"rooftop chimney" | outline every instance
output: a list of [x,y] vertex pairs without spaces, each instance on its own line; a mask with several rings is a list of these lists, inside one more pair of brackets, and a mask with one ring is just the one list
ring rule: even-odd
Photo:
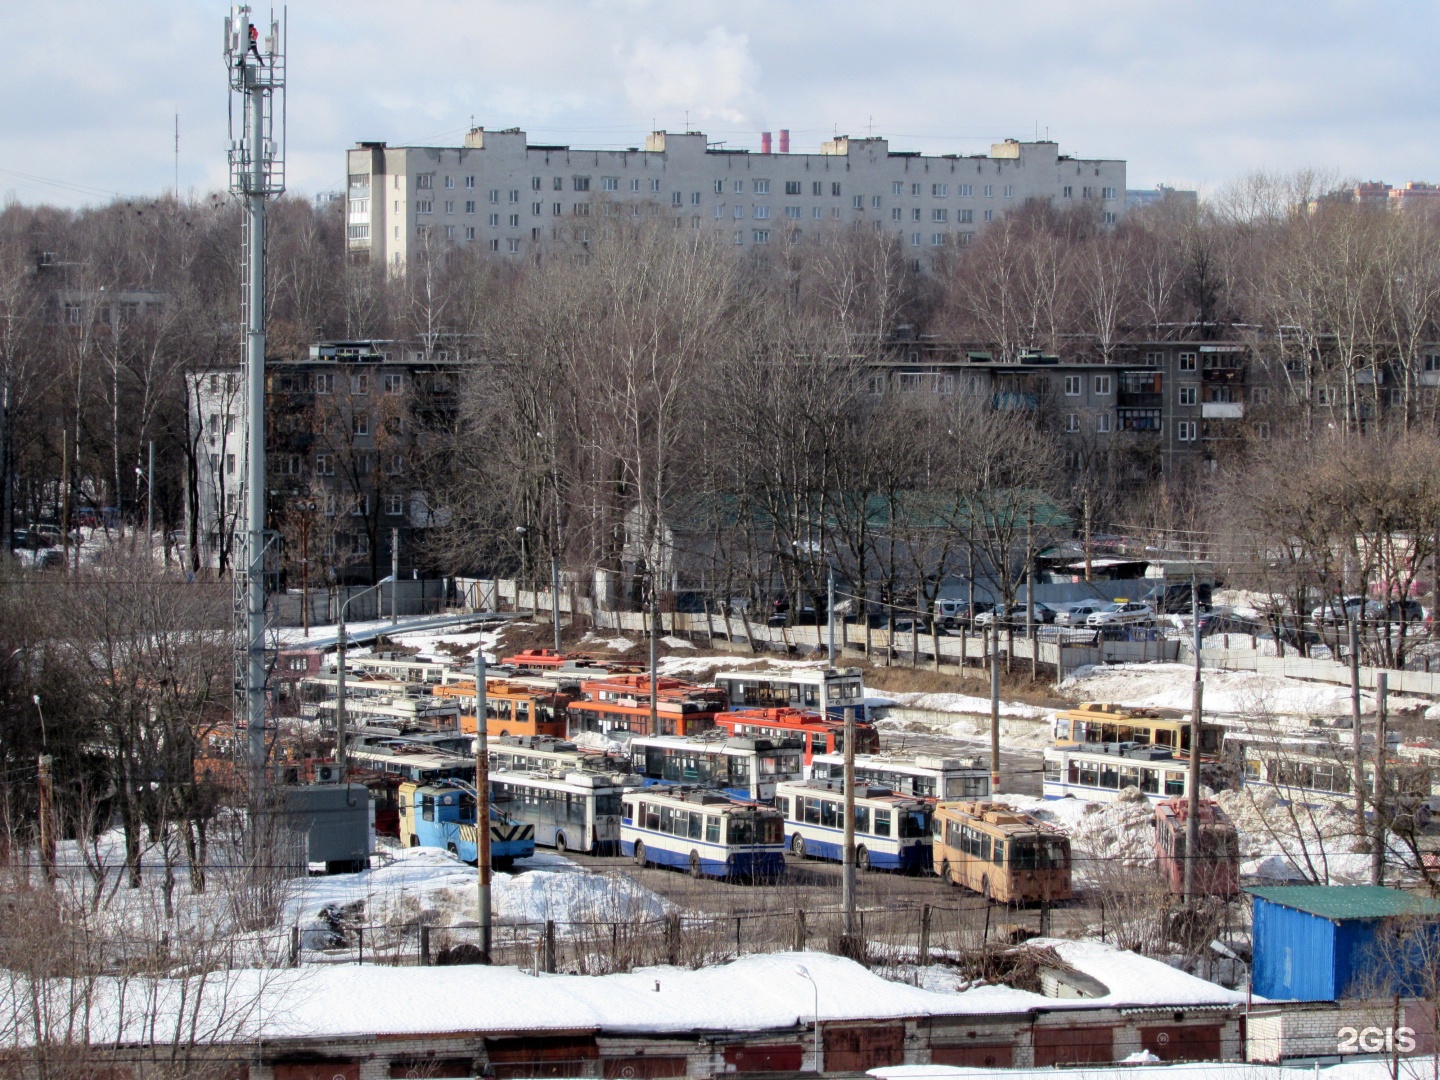
[[772,151],[772,136],[770,131],[761,132],[761,153],[769,155]]
[[788,129],[781,129],[779,133],[779,152],[782,154],[789,154],[789,133]]

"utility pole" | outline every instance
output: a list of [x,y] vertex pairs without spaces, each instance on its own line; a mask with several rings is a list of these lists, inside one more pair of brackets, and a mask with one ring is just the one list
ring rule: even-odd
[[52,758],[48,753],[41,753],[38,758],[38,802],[40,859],[43,875],[47,886],[53,887],[56,880],[56,842],[53,801]]
[[148,444],[147,491],[147,546],[153,561],[154,506],[153,501],[154,466],[154,441],[150,440]]
[[392,527],[391,562],[391,586],[390,590],[391,608],[391,625],[395,626],[398,621],[398,588],[399,556],[399,527]]
[[848,705],[844,711],[844,815],[842,873],[842,902],[846,951],[855,950],[856,906],[855,779],[855,708]]
[[1387,830],[1384,812],[1386,790],[1384,776],[1388,703],[1388,672],[1376,672],[1376,718],[1375,733],[1373,814],[1374,838],[1372,842],[1371,885],[1383,885]]
[[348,783],[346,740],[346,667],[347,639],[344,617],[347,600],[339,604],[337,632],[337,697],[336,720],[336,764],[343,783]]
[[1185,851],[1183,867],[1184,892],[1187,906],[1193,908],[1198,900],[1195,876],[1200,843],[1199,795],[1203,689],[1197,579],[1192,570],[1192,615],[1194,670],[1188,770],[1188,788]]
[[[62,464],[60,484],[58,486],[62,496],[60,513],[65,565],[68,573],[70,566],[70,501],[68,459],[69,445],[67,428],[62,427]],[[7,547],[10,542],[10,537],[7,529]]]
[[998,619],[992,619],[991,623],[986,629],[990,642],[990,710],[991,716],[990,739],[990,761],[991,767],[990,792],[992,796],[998,794],[1000,783],[1000,723],[999,714],[1000,676],[998,650],[999,638]]
[[659,619],[656,584],[652,570],[650,577],[649,602],[650,609],[649,616],[650,629],[649,640],[649,733],[652,738],[661,735],[658,713],[658,629]]
[[302,616],[303,638],[308,639],[310,627],[310,617],[308,579],[308,542],[310,527],[310,514],[314,508],[314,502],[308,502],[301,505],[302,518],[300,522],[301,542],[302,606]]
[[485,673],[486,663],[482,645],[477,644],[475,667],[476,697],[476,754],[475,777],[476,802],[477,878],[477,917],[481,962],[489,965],[491,957],[492,909],[491,904],[491,854],[490,805],[488,771],[488,724]]
[[1092,569],[1091,528],[1091,499],[1088,487],[1083,496],[1083,545],[1085,582],[1089,583],[1093,580]]
[[1359,643],[1358,610],[1352,617],[1347,610],[1347,623],[1349,642],[1349,664],[1350,668],[1353,758],[1353,773],[1352,780],[1355,796],[1355,814],[1357,835],[1364,837],[1366,828],[1365,813],[1365,793],[1360,680],[1359,665]]
[[232,94],[240,97],[239,129],[232,109],[229,159],[231,192],[244,200],[245,218],[242,297],[245,340],[246,465],[244,483],[243,571],[235,574],[238,647],[244,651],[237,659],[237,713],[245,717],[253,785],[258,795],[265,759],[266,658],[265,653],[266,608],[265,371],[266,314],[265,269],[267,200],[284,191],[284,43],[281,25],[272,21],[261,54],[261,30],[252,21],[249,5],[232,8],[225,21],[225,58]]
[[827,628],[828,632],[827,661],[828,665],[834,667],[836,660],[835,631],[835,587],[834,570],[832,566],[828,571],[827,584]]
[[1035,628],[1034,585],[1035,556],[1033,535],[1034,523],[1034,510],[1032,502],[1027,508],[1026,539],[1026,636],[1030,646],[1031,656],[1031,678],[1034,682],[1038,677],[1038,639]]
[[558,555],[552,553],[551,564],[552,599],[552,611],[554,646],[556,653],[560,653],[562,645],[561,622],[559,603],[560,581],[560,569]]

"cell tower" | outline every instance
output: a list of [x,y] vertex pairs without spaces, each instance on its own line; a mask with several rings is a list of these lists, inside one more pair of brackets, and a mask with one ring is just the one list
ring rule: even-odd
[[283,24],[271,17],[267,33],[253,21],[250,6],[236,6],[225,19],[224,51],[230,86],[229,190],[243,201],[245,211],[241,266],[245,369],[245,467],[242,477],[243,532],[237,537],[234,581],[236,646],[235,717],[245,717],[251,762],[256,782],[262,780],[266,754],[265,724],[267,668],[266,567],[275,537],[266,531],[265,446],[265,261],[267,201],[284,192],[285,72]]

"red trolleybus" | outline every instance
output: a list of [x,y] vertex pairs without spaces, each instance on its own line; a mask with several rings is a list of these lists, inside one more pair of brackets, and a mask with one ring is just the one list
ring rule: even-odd
[[[1235,826],[1214,799],[1200,799],[1198,803],[1200,855],[1195,864],[1195,887],[1200,895],[1231,897],[1239,893],[1239,863],[1238,834]],[[1172,895],[1183,895],[1188,815],[1188,798],[1172,798],[1156,803],[1155,834],[1157,863]]]
[[[649,734],[651,685],[648,675],[628,674],[581,682],[582,699],[569,704],[570,735],[582,732]],[[726,706],[725,694],[712,687],[699,687],[674,678],[656,679],[656,709],[661,734],[688,737],[714,729],[716,718]]]
[[[817,712],[786,708],[763,708],[759,709],[740,709],[716,715],[715,724],[736,736],[764,737],[775,740],[800,738],[804,748],[804,763],[808,770],[815,754],[844,754],[844,722]],[[876,754],[880,748],[878,734],[872,722],[856,719],[856,754]]]

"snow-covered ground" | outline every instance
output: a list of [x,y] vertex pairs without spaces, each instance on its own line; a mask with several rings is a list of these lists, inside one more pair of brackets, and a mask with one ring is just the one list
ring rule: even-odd
[[[1224,671],[1207,668],[1204,672],[1204,704],[1206,713],[1257,718],[1275,716],[1310,717],[1348,717],[1351,708],[1349,687],[1307,681],[1286,676],[1243,671]],[[1194,670],[1190,665],[1151,663],[1079,667],[1057,689],[1082,700],[1112,702],[1133,706],[1190,709]],[[1362,708],[1374,711],[1374,694],[1362,693]]]

